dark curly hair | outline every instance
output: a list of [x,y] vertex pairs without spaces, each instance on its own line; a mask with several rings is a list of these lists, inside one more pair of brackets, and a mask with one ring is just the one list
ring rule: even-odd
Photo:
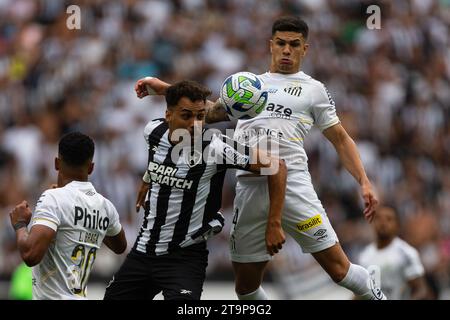
[[207,97],[211,94],[210,90],[202,85],[194,81],[188,80],[183,80],[172,85],[167,89],[166,96],[167,107],[172,108],[178,104],[179,100],[183,97],[187,97],[193,102],[202,100],[200,101],[206,102]]
[[93,159],[95,148],[94,141],[88,136],[82,133],[78,132],[73,132],[66,134],[61,138],[59,142],[58,151],[59,155],[63,162],[70,166],[75,167],[79,167],[85,165],[88,161]]
[[272,30],[272,36],[278,31],[288,31],[297,32],[302,34],[305,40],[307,39],[309,30],[308,26],[306,22],[300,18],[295,16],[284,16],[279,18],[273,23]]

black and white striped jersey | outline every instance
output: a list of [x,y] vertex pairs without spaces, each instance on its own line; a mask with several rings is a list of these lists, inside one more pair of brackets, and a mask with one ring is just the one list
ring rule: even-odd
[[216,217],[221,206],[222,190],[226,168],[235,168],[247,170],[250,164],[250,149],[221,134],[215,134],[208,139],[204,137],[206,131],[202,132],[203,137],[200,142],[200,148],[186,149],[181,149],[178,144],[173,144],[169,139],[169,132],[168,123],[163,119],[156,119],[147,124],[144,131],[144,135],[148,145],[148,166],[143,180],[151,184],[147,196],[144,219],[133,250],[151,255],[163,255],[175,249],[192,244],[192,239],[197,237]]

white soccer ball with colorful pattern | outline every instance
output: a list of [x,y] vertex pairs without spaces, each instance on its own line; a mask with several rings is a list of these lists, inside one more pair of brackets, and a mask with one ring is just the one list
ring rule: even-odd
[[268,92],[263,89],[263,81],[256,75],[249,72],[238,72],[230,76],[223,82],[220,94],[220,97],[225,107],[228,114],[235,119],[249,119],[255,117],[264,110],[268,96]]

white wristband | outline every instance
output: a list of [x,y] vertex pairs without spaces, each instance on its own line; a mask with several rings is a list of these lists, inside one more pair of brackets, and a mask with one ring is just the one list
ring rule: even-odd
[[[145,85],[148,95],[156,95],[155,89],[154,91],[148,84]],[[148,77],[143,78],[146,80],[150,80],[155,78],[153,77],[148,76]]]

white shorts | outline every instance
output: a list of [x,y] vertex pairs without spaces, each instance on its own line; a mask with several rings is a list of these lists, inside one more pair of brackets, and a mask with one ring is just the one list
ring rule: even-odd
[[[338,241],[337,236],[313,187],[309,171],[288,172],[288,176],[282,223],[283,231],[290,235],[300,246],[304,253],[313,253],[321,251],[335,245]],[[234,215],[230,238],[230,253],[232,261],[244,263],[267,261],[272,257],[267,253],[265,241],[265,234],[269,208],[269,198],[267,177],[238,177],[238,182],[236,188],[236,194],[234,202]]]

